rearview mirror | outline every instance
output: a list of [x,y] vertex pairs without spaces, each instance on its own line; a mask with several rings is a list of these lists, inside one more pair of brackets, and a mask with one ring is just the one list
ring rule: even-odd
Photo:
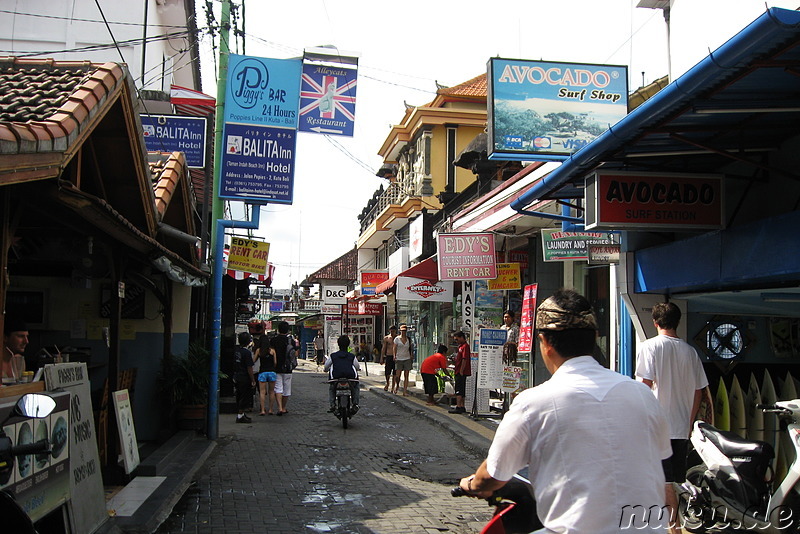
[[46,417],[52,413],[56,406],[56,401],[49,396],[41,394],[26,394],[20,398],[15,407],[16,413],[21,416],[33,418],[42,418]]

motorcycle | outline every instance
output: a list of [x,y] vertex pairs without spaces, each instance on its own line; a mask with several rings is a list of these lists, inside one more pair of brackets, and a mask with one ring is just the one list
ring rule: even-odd
[[342,378],[328,380],[328,384],[336,384],[335,395],[334,415],[341,420],[343,429],[348,428],[348,420],[354,416],[358,412],[358,407],[352,401],[351,383],[355,383],[355,387],[358,387],[359,380],[355,379]]
[[[31,443],[13,445],[12,440],[2,431],[7,420],[0,424],[0,481],[7,481],[10,474],[14,468],[16,461],[25,461],[30,462],[30,455],[50,454],[51,450],[50,444],[47,438]],[[0,490],[0,516],[2,520],[4,532],[10,532],[22,534],[36,534],[36,530],[32,521],[10,493],[4,490]],[[50,396],[39,394],[26,394],[18,400],[10,417],[41,418],[47,417],[56,408],[56,403]]]
[[690,441],[703,463],[688,470],[686,480],[679,488],[678,516],[685,530],[695,533],[723,531],[754,531],[771,534],[800,532],[800,465],[798,461],[800,449],[800,399],[755,406],[768,414],[776,414],[780,423],[780,431],[776,434],[783,448],[792,445],[794,456],[789,455],[791,464],[782,480],[773,480],[776,474],[772,466],[776,451],[770,443],[745,439],[732,432],[722,431],[705,422],[695,421]]
[[[536,514],[536,505],[529,481],[520,475],[516,475],[489,497],[485,499],[489,505],[495,507],[492,519],[485,525],[480,534],[524,534],[543,528]],[[469,495],[460,487],[456,487],[451,490],[451,496],[456,497]]]

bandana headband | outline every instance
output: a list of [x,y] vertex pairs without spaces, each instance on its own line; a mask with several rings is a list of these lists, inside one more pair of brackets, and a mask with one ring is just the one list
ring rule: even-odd
[[562,308],[550,297],[543,302],[537,310],[536,321],[535,326],[537,330],[543,330],[558,331],[572,329],[589,329],[598,330],[597,322],[593,312],[591,309],[575,312],[567,311]]

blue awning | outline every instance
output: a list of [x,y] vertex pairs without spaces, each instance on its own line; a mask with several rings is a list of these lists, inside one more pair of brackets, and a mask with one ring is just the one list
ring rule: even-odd
[[800,12],[777,8],[771,8],[683,75],[633,111],[588,145],[570,157],[559,167],[513,201],[509,206],[519,211],[539,200],[582,198],[586,176],[598,167],[639,171],[680,172],[715,172],[734,161],[751,163],[755,169],[768,170],[760,158],[800,132],[800,28]]

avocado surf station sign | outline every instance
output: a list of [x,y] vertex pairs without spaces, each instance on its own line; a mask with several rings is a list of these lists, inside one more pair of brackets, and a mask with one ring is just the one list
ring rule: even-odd
[[720,175],[677,173],[647,173],[600,171],[586,178],[586,229],[650,228],[683,230],[698,229],[718,229],[723,227],[723,183]]

